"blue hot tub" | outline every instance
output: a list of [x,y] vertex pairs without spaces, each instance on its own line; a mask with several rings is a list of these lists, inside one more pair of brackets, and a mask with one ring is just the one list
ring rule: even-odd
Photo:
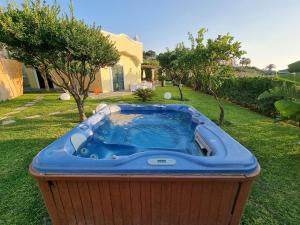
[[108,106],[104,105],[98,112],[44,149],[34,158],[29,171],[37,180],[45,202],[54,225],[75,224],[146,225],[160,224],[173,225],[226,224],[235,225],[239,224],[243,209],[251,189],[251,184],[260,171],[259,165],[253,154],[206,117],[189,105],[149,105],[121,104]]
[[33,161],[32,166],[35,170],[45,174],[58,173],[70,174],[111,173],[137,173],[183,173],[196,174],[200,173],[247,174],[254,172],[259,166],[254,155],[201,113],[187,105],[135,105],[123,104],[105,107],[65,135],[47,147],[38,154]]

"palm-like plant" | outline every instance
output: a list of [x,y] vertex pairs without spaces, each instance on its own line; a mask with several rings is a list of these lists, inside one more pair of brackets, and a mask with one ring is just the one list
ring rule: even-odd
[[272,98],[276,98],[281,99],[274,103],[275,107],[280,114],[282,120],[287,120],[285,119],[293,120],[299,123],[299,127],[300,125],[300,91],[299,87],[286,85],[285,82],[282,86],[271,89],[262,93],[258,98],[259,100],[263,99]]

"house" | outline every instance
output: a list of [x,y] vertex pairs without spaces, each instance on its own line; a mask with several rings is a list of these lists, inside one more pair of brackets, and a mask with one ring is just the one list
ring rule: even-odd
[[3,57],[4,56],[0,54],[1,55],[0,60],[0,101],[4,101],[5,100],[14,98],[19,96],[23,94],[23,89],[22,68],[22,64],[14,60],[7,59]]
[[[104,93],[108,92],[119,91],[123,91],[130,90],[130,86],[133,84],[140,83],[141,81],[141,64],[143,60],[143,44],[137,40],[137,38],[133,39],[124,34],[115,34],[105,31],[101,31],[106,35],[108,35],[115,45],[120,54],[120,59],[118,63],[113,67],[101,68],[97,74],[95,80],[90,87],[90,91],[93,92],[97,90]],[[26,68],[26,73],[24,74],[24,78],[31,88],[43,88],[44,83],[42,78],[38,71],[32,68]],[[56,88],[55,84],[48,80],[50,88]]]

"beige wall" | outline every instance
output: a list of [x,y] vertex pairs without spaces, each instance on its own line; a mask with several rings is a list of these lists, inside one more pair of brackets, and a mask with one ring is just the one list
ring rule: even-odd
[[[104,34],[109,36],[110,39],[114,42],[116,47],[120,54],[120,59],[118,63],[123,66],[124,78],[124,86],[125,90],[129,90],[131,84],[141,82],[141,65],[143,58],[143,46],[141,42],[133,40],[123,33],[118,35],[103,31]],[[100,88],[102,92],[109,92],[113,91],[112,78],[111,68],[103,68],[96,74],[96,79],[91,85],[89,91],[94,92],[96,88]],[[38,82],[36,79],[35,70],[27,67],[26,72],[31,88],[39,88]]]
[[[125,90],[129,90],[131,84],[141,82],[141,65],[143,58],[143,47],[142,43],[129,38],[127,35],[123,34],[118,35],[107,32],[102,32],[106,35],[109,35],[110,39],[113,41],[120,54],[120,59],[118,64],[123,66],[124,80],[124,86]],[[112,72],[111,68],[101,69],[99,76],[101,75],[101,80],[102,90],[104,93],[113,91],[112,78]]]
[[123,66],[124,78],[124,86],[125,90],[129,90],[130,89],[130,85],[136,83],[140,83],[141,81],[141,71],[140,64],[136,64],[130,57],[126,56],[121,56],[119,63],[119,64]]
[[30,67],[26,67],[25,72],[26,70],[26,75],[30,85],[30,87],[35,89],[40,88],[37,78],[36,71],[35,69]]
[[22,64],[14,60],[12,60],[1,58],[0,61],[0,101],[1,101],[14,98],[19,96],[23,94],[23,83]]

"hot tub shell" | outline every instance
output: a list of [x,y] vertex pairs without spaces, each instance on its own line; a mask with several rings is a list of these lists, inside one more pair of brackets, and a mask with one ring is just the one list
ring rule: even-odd
[[[68,141],[73,134],[80,132],[85,135],[91,135],[91,128],[97,124],[102,118],[110,112],[108,106],[90,118],[42,151],[35,157],[29,171],[37,180],[50,216],[54,225],[79,224],[124,225],[195,225],[225,224],[235,225],[239,224],[243,210],[249,195],[254,178],[259,174],[260,168],[254,156],[247,150],[203,115],[190,106],[182,105],[156,105],[152,106],[132,105],[121,105],[120,109],[167,110],[180,110],[192,114],[192,119],[199,123],[198,134],[205,140],[204,145],[213,152],[212,156],[205,157],[185,156],[178,153],[163,152],[145,153],[137,154],[124,159],[112,160],[101,160],[81,159],[70,154],[70,145]],[[149,165],[149,158],[174,158],[178,165]],[[138,164],[132,164],[138,159]]]

